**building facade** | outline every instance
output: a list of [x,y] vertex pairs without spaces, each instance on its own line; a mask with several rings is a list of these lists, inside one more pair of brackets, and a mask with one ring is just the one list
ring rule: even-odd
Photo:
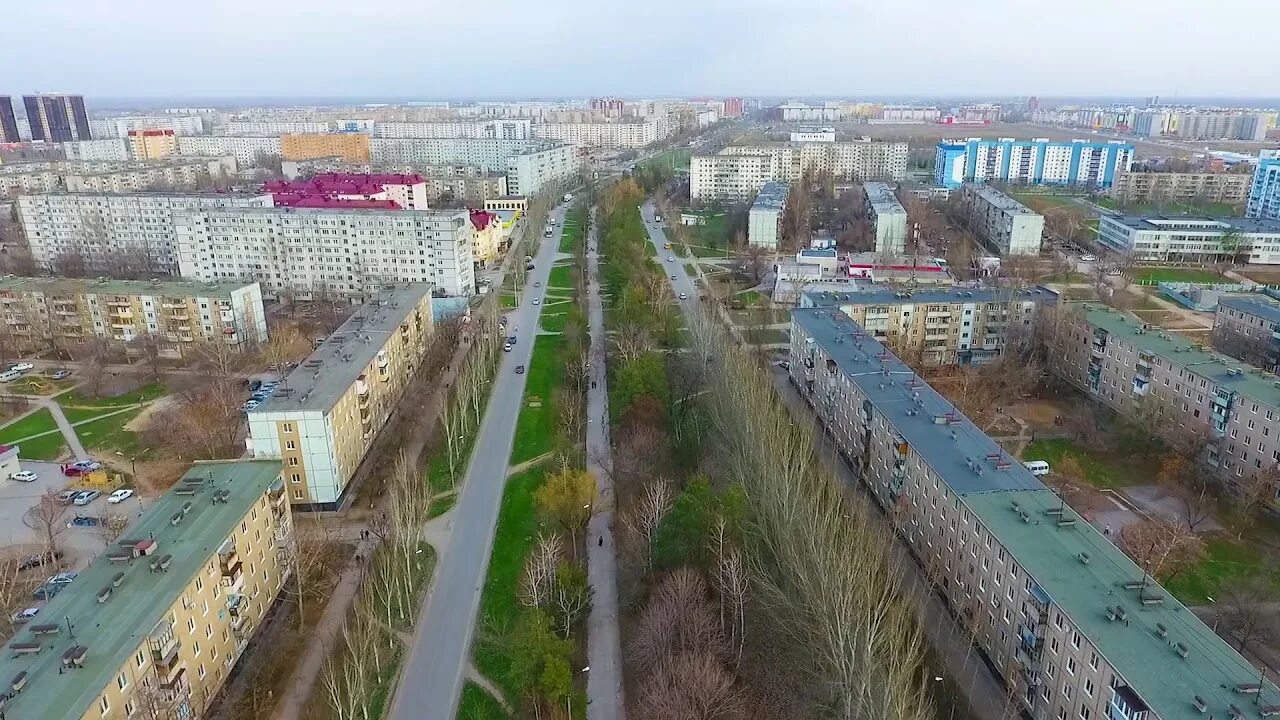
[[420,367],[432,338],[431,285],[411,284],[377,294],[323,342],[310,357],[284,379],[274,395],[248,413],[249,445],[255,458],[280,458],[291,503],[314,510],[339,508],[352,478]]
[[472,166],[485,172],[500,171],[506,173],[507,191],[514,194],[532,194],[561,182],[572,181],[582,166],[582,160],[575,146],[543,140],[443,138],[439,139],[404,138],[375,138],[369,142],[372,161],[378,164],[408,165],[416,168],[425,165]]
[[16,202],[34,262],[43,269],[54,272],[69,262],[86,271],[101,274],[145,277],[172,274],[179,268],[173,214],[178,211],[226,207],[272,207],[271,195],[220,193],[199,193],[181,194],[157,193],[59,193],[23,195]]
[[86,111],[83,96],[75,95],[41,94],[32,96],[24,96],[24,103],[32,141],[63,142],[78,140],[91,140],[92,136]]
[[14,652],[0,661],[0,671],[20,685],[5,700],[4,711],[10,717],[74,718],[100,720],[107,718],[202,718],[272,606],[291,570],[290,557],[296,550],[290,508],[285,498],[280,461],[204,461],[195,463],[178,482],[128,527],[125,535],[109,545],[31,620],[17,631]]
[[767,156],[741,155],[692,155],[690,167],[690,199],[695,200],[742,202],[762,190],[765,185],[773,180],[774,170],[772,159]]
[[1140,260],[1195,262],[1241,261],[1253,264],[1280,264],[1280,220],[1229,218],[1215,219],[1211,218],[1151,216],[1147,217],[1102,215],[1099,220],[1098,238],[1101,243],[1119,252],[1129,254]]
[[526,118],[504,118],[478,121],[448,122],[377,122],[373,132],[374,137],[385,138],[462,138],[524,140],[533,137],[530,128],[531,120]]
[[259,135],[314,134],[330,133],[335,130],[334,123],[327,121],[277,121],[233,120],[226,123],[221,129],[220,134],[229,135]]
[[789,191],[789,184],[770,180],[763,185],[748,212],[748,243],[753,246],[774,250],[778,248],[781,237],[781,223]]
[[201,135],[207,133],[202,115],[184,115],[170,114],[168,115],[140,116],[129,116],[90,120],[90,128],[93,136],[99,138],[127,138],[131,131],[160,130],[171,130],[176,135]]
[[1116,176],[1109,194],[1118,200],[1125,202],[1138,202],[1161,201],[1181,202],[1204,201],[1242,205],[1247,201],[1252,177],[1236,173],[1176,173],[1154,172],[1120,172]]
[[126,161],[131,159],[130,146],[126,139],[116,138],[73,141],[62,143],[63,152],[68,160],[85,161]]
[[0,279],[0,306],[9,339],[25,353],[52,346],[64,349],[96,337],[112,339],[126,344],[147,336],[156,340],[161,357],[182,358],[196,342],[219,342],[241,351],[253,350],[267,340],[267,326],[261,291],[256,283],[205,283],[185,281],[131,281],[9,277]]
[[261,191],[273,193],[276,206],[297,205],[287,200],[291,198],[319,197],[358,200],[389,200],[402,209],[428,210],[428,195],[425,180],[417,174],[381,173],[376,174],[335,172],[316,174],[306,180],[283,181],[275,180],[265,183]]
[[46,193],[62,191],[83,192],[138,192],[159,186],[174,187],[195,187],[232,174],[236,169],[234,158],[226,157],[205,159],[187,158],[162,162],[88,162],[72,161],[36,162],[0,165],[0,197],[14,197],[22,193]]
[[128,138],[130,157],[135,160],[161,160],[177,154],[177,139],[173,130],[161,129],[129,131]]
[[868,217],[874,227],[876,252],[900,255],[905,252],[908,229],[908,220],[906,211],[897,198],[893,187],[887,183],[869,182],[863,185],[868,211]]
[[179,271],[183,277],[205,281],[259,281],[267,297],[312,297],[323,293],[362,301],[385,286],[406,283],[431,283],[438,292],[452,296],[470,296],[474,291],[472,227],[466,210],[423,211],[346,208],[323,209],[243,207],[175,213],[173,221]]
[[1014,255],[1039,255],[1044,228],[1044,218],[1007,195],[991,187],[974,183],[962,186],[960,196],[962,211],[968,221],[970,230],[986,245],[1001,256]]
[[281,138],[272,136],[187,136],[179,135],[177,139],[178,154],[188,156],[222,156],[229,155],[234,156],[241,167],[251,167],[263,156],[282,156]]
[[571,144],[610,149],[631,149],[644,147],[669,136],[668,125],[664,120],[649,119],[640,121],[598,122],[567,122],[563,123],[547,122],[532,124],[532,134],[537,137],[551,139]]
[[360,133],[326,133],[291,133],[280,136],[280,155],[282,159],[295,160],[336,156],[353,163],[370,163],[370,139],[368,134]]
[[833,445],[885,512],[896,533],[969,632],[1026,716],[1039,720],[1171,720],[1212,715],[1260,720],[1265,710],[1240,696],[1262,690],[1274,698],[1275,685],[1258,688],[1260,673],[1090,524],[847,315],[831,308],[811,308],[792,313],[789,379],[827,428]]
[[11,96],[0,95],[0,143],[17,143],[22,141],[19,131]]
[[690,170],[690,199],[740,201],[753,196],[767,181],[798,182],[806,172],[830,172],[834,177],[872,181],[899,181],[905,178],[907,161],[907,144],[903,142],[878,142],[865,139],[849,142],[773,143],[729,146],[716,155],[692,155]]
[[1259,160],[1253,176],[1246,208],[1246,217],[1273,220],[1280,220],[1280,149],[1260,150]]
[[467,201],[478,204],[508,194],[506,172],[488,171],[472,166],[348,163],[336,157],[298,161],[282,161],[282,167],[284,176],[291,178],[309,178],[320,173],[374,173],[415,174],[422,177],[425,189],[425,197],[428,203],[450,198]]
[[1117,173],[1129,171],[1135,150],[1132,144],[1121,141],[1096,142],[1081,140],[1058,142],[1041,139],[1030,140],[969,138],[965,141],[942,141],[937,144],[935,155],[935,183],[951,188],[967,182],[1002,182],[1030,184],[1070,185],[1104,188],[1111,187]]
[[1280,372],[1280,302],[1260,293],[1250,296],[1224,295],[1218,299],[1214,327],[1210,337],[1214,348],[1223,353],[1274,373]]

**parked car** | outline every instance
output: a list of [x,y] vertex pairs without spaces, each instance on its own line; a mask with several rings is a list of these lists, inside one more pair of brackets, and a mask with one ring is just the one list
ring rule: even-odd
[[47,601],[51,599],[66,586],[63,584],[42,584],[32,593],[34,598]]
[[523,365],[518,365],[515,369],[515,373],[518,374],[524,374],[525,372],[525,366]]
[[12,616],[12,620],[16,623],[21,623],[33,618],[37,615],[40,609],[39,607],[30,607],[17,612]]
[[517,336],[511,335],[506,338],[506,344],[513,345],[517,343]]
[[20,571],[40,567],[61,558],[63,554],[62,550],[57,550],[51,555],[47,552],[30,555],[25,558],[19,563],[18,568]]
[[242,404],[241,408],[240,408],[242,412],[246,412],[251,411],[257,407],[260,403],[260,401],[255,399],[251,399]]
[[22,373],[15,370],[6,370],[0,373],[0,382],[8,383],[16,380],[22,377]]
[[1093,262],[1097,260],[1096,256],[1092,254],[1083,254],[1080,259],[1085,262]]
[[72,502],[79,493],[79,491],[73,490],[67,490],[58,494],[57,499],[64,504],[68,504]]
[[8,479],[21,482],[33,482],[38,479],[38,475],[31,471],[19,471],[10,475]]
[[252,379],[249,384],[249,390],[257,392],[262,386],[263,382],[258,379]]
[[71,375],[71,371],[63,369],[62,370],[58,370],[49,375],[50,378],[54,380],[59,380],[67,378]]
[[83,460],[80,460],[70,464],[74,466],[86,471],[93,471],[101,468],[103,466],[100,462],[90,459]]
[[20,362],[11,365],[8,369],[13,371],[22,372],[26,372],[34,369],[34,365],[28,362]]
[[66,571],[55,574],[46,580],[46,584],[66,584],[72,582],[78,575],[78,573],[74,571]]
[[73,505],[80,506],[84,506],[88,505],[102,495],[99,491],[90,490],[86,491],[83,491],[77,495],[73,501]]
[[112,492],[108,498],[108,503],[112,504],[116,504],[124,501],[131,497],[134,493],[133,489],[123,488]]

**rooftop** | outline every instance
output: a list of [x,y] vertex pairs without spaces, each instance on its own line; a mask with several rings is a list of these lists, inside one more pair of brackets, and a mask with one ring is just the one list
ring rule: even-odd
[[866,182],[863,187],[871,206],[878,215],[893,214],[906,214],[905,210],[897,198],[891,185],[881,182]]
[[1141,319],[1111,309],[1086,303],[1081,306],[1087,320],[1093,326],[1103,328],[1109,333],[1205,378],[1217,385],[1280,410],[1280,386],[1276,385],[1276,376],[1235,359],[1194,345],[1181,337],[1155,329],[1145,329]]
[[1192,230],[1196,231],[1223,232],[1232,229],[1245,233],[1280,233],[1280,220],[1253,218],[1214,218],[1190,216],[1164,215],[1135,216],[1125,215],[1109,215],[1103,214],[1100,221],[1119,224],[1135,230],[1150,231]]
[[1223,295],[1218,298],[1218,306],[1230,308],[1240,312],[1257,316],[1268,322],[1280,323],[1280,302],[1264,296]]
[[396,202],[388,199],[375,199],[340,197],[336,197],[325,194],[287,193],[274,193],[273,200],[275,207],[322,209],[330,208],[341,209],[370,209],[399,210],[403,208]]
[[4,277],[0,279],[0,294],[7,291],[12,293],[39,292],[48,295],[92,294],[97,295],[131,295],[229,298],[233,292],[257,284],[252,282],[156,281],[106,280],[58,278]]
[[387,289],[362,306],[334,332],[300,365],[286,376],[276,392],[253,410],[250,414],[312,410],[328,411],[357,380],[384,346],[389,335],[396,331],[423,298],[430,296],[432,286],[427,283],[414,283]]
[[[112,562],[104,552],[15,635],[15,642],[40,642],[40,652],[28,655],[5,654],[0,660],[0,676],[7,685],[20,673],[26,673],[26,686],[2,706],[10,718],[79,718],[87,712],[123,666],[157,626],[184,589],[264,493],[278,480],[283,465],[277,460],[195,462],[182,480],[125,530],[120,542],[152,540],[157,544],[152,554],[126,562]],[[82,668],[60,673],[63,654],[77,644],[88,649]],[[45,623],[60,627],[58,631],[34,636],[32,629]],[[168,569],[155,571],[150,563],[168,557]],[[224,501],[214,501],[215,492],[226,492]],[[195,494],[178,494],[178,490],[195,487]],[[109,590],[109,598],[100,602],[100,593]]]
[[969,190],[990,204],[1009,214],[1022,215],[1035,215],[1036,213],[1010,196],[992,187],[982,184],[972,183],[966,186]]
[[788,183],[777,181],[769,181],[764,183],[757,195],[752,205],[752,209],[780,210],[784,207],[789,191]]

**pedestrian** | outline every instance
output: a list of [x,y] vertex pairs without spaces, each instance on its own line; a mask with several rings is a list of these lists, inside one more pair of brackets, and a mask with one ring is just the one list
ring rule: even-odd
[[603,536],[600,536],[599,539],[598,544],[601,548],[603,545],[603,540],[604,540]]

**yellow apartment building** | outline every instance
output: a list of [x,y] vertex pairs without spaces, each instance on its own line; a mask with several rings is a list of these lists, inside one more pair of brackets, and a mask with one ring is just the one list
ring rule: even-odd
[[311,356],[285,378],[272,396],[248,413],[249,447],[256,458],[281,458],[289,499],[298,509],[327,510],[340,507],[356,470],[390,417],[421,364],[430,343],[433,325],[430,283],[416,283],[384,290],[354,313],[351,318],[328,337]]
[[282,159],[294,161],[336,156],[341,157],[344,162],[357,163],[370,163],[370,150],[369,135],[361,133],[293,133],[282,135],[280,139]]
[[17,632],[0,664],[0,674],[8,685],[0,709],[9,718],[125,720],[133,718],[200,718],[232,670],[278,595],[289,571],[294,531],[278,460],[198,462],[114,542]]
[[132,130],[128,132],[129,149],[131,158],[135,160],[157,160],[167,158],[177,153],[177,140],[174,130],[150,129],[148,130]]

